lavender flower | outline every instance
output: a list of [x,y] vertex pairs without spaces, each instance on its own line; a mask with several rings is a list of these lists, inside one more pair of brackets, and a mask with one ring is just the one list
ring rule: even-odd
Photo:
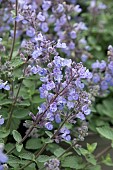
[[0,165],[0,170],[4,170],[4,166],[2,165]]
[[82,112],[78,112],[80,113],[77,113],[76,117],[82,120],[85,120],[85,117],[83,113]]
[[9,89],[10,91],[10,87],[7,83],[7,81],[3,83],[2,79],[1,81],[0,79],[0,89],[3,89],[8,91]]
[[[6,163],[8,160],[8,158],[3,152],[4,145],[1,143],[0,146],[0,165],[2,163]],[[1,167],[2,167],[2,166],[1,165]]]
[[41,29],[44,33],[48,32],[49,28],[47,23],[45,22],[44,21],[41,25]]
[[60,113],[58,114],[59,113],[55,114],[55,122],[57,123],[61,123],[61,118]]
[[44,11],[46,11],[50,8],[52,3],[50,2],[52,1],[48,1],[44,0],[43,1],[42,7]]
[[37,16],[37,17],[39,20],[40,21],[45,21],[45,16],[41,14],[43,13],[41,12],[39,12]]
[[100,77],[96,72],[93,76],[92,80],[94,83],[98,83],[100,81]]
[[3,119],[1,114],[0,116],[0,125],[4,124],[4,117]]
[[53,102],[50,106],[50,111],[52,112],[56,112],[57,110],[57,105],[55,101],[54,104]]
[[81,55],[81,60],[82,62],[86,62],[88,58],[88,56],[84,54]]
[[35,29],[31,27],[26,31],[26,35],[30,37],[34,37],[35,33]]
[[71,130],[69,130],[65,127],[61,128],[61,129],[59,133],[60,133],[60,136],[61,138],[67,140],[65,141],[70,141],[71,140],[70,131]]
[[74,8],[75,12],[79,13],[83,10],[80,8],[80,5],[76,5]]
[[52,169],[57,170],[61,170],[59,169],[60,163],[60,161],[58,159],[54,158],[55,159],[50,159],[49,161],[44,164],[46,168],[46,170],[54,170]]
[[98,69],[100,66],[100,64],[98,60],[96,62],[92,64],[92,69]]
[[108,89],[108,83],[106,81],[102,81],[100,85],[101,90],[103,90],[103,91]]
[[70,33],[70,37],[73,39],[77,38],[76,37],[76,32],[75,31],[71,31]]
[[59,39],[58,42],[56,46],[58,48],[66,48],[66,43],[61,43],[61,41]]
[[32,56],[35,60],[36,59],[42,54],[42,50],[38,48],[34,51],[33,50]]
[[45,122],[45,126],[48,130],[52,130],[53,129],[53,125],[49,122],[47,122],[46,124]]
[[82,105],[82,110],[85,115],[89,115],[91,111],[88,106],[89,105],[84,105],[83,107]]

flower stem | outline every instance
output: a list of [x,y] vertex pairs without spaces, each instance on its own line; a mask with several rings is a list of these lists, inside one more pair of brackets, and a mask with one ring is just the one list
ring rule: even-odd
[[[17,23],[15,19],[14,25],[14,29],[13,40],[10,53],[9,57],[9,61],[11,61],[14,49],[15,41],[16,37]],[[17,17],[18,11],[18,0],[16,0],[15,14],[15,17]]]
[[100,158],[101,156],[107,152],[112,148],[111,145],[107,147],[95,156],[96,159]]
[[6,124],[6,130],[10,128],[11,120],[12,120],[12,116],[15,105],[17,101],[17,100],[20,90],[22,83],[23,82],[21,82],[18,89],[15,99],[10,109],[9,113],[9,117]]
[[[35,154],[35,159],[39,157],[39,155],[41,155],[46,148],[48,144],[49,143],[45,143],[41,149],[39,150],[41,151],[37,151]],[[70,115],[66,117],[66,118],[59,127],[55,133],[54,135],[53,133],[53,137],[52,135],[51,139],[55,139],[54,138],[58,133],[59,131],[63,126],[70,116],[71,114]],[[18,170],[23,170],[27,167],[32,163],[33,163],[33,160],[30,161],[25,165]]]
[[[22,85],[23,79],[22,79],[19,85],[18,90],[15,97],[13,104],[12,103],[11,107],[9,111],[9,115],[6,125],[6,129],[7,131],[10,127],[13,113],[14,109],[15,106],[17,101],[20,90]],[[28,60],[28,58],[25,63],[23,74],[23,78],[25,76],[26,64]]]

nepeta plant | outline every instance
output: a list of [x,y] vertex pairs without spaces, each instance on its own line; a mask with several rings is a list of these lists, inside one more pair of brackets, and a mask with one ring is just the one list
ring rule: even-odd
[[[32,132],[37,129],[40,130],[47,130],[52,131],[51,133],[47,131],[46,134],[49,135],[50,141],[46,142],[39,151],[35,152],[35,159],[39,157],[43,152],[49,143],[54,142],[58,143],[62,141],[83,140],[86,133],[80,135],[76,134],[76,138],[71,136],[71,130],[66,126],[73,123],[76,127],[78,120],[80,120],[79,124],[85,120],[85,116],[90,114],[89,106],[92,102],[89,100],[88,93],[84,90],[84,85],[83,80],[92,78],[92,74],[80,63],[73,62],[71,59],[65,59],[61,57],[57,51],[58,48],[64,49],[68,49],[67,45],[61,37],[56,41],[47,40],[46,36],[44,36],[40,33],[38,33],[38,27],[42,29],[44,33],[46,28],[45,15],[42,15],[42,11],[37,13],[34,7],[30,5],[26,0],[26,5],[23,5],[23,1],[19,1],[20,14],[17,13],[18,7],[18,2],[17,0],[15,8],[16,12],[16,17],[14,20],[14,32],[12,46],[11,51],[9,57],[9,61],[6,61],[1,58],[1,71],[6,69],[2,75],[1,73],[1,79],[0,89],[3,90],[9,91],[7,95],[8,99],[11,99],[12,101],[8,107],[9,113],[6,122],[6,130],[10,129],[15,109],[17,103],[21,103],[26,98],[19,98],[19,94],[20,92],[25,78],[34,75],[38,75],[38,81],[40,80],[41,84],[42,84],[39,88],[40,98],[44,99],[44,102],[39,106],[36,114],[30,112],[29,115],[31,116],[32,120],[24,137],[22,138],[18,132],[13,129],[13,136],[17,143],[16,146],[18,152],[22,152],[21,151],[23,147],[23,143]],[[16,78],[14,75],[15,65],[12,64],[13,58],[14,47],[16,38],[17,24],[16,23],[21,20],[25,26],[28,21],[27,29],[30,28],[29,30],[26,30],[26,34],[32,38],[23,42],[19,53],[21,53],[20,63],[25,66],[23,70],[23,77],[20,81],[19,85],[15,82]],[[61,29],[66,26],[67,19],[65,14],[66,10],[70,10],[68,5],[64,4],[52,4],[56,6],[51,8],[55,16],[55,20],[60,23],[62,17],[62,25],[60,25]],[[42,7],[46,14],[47,10],[51,7],[52,3],[51,1],[43,1]],[[73,39],[77,38],[76,37],[76,30],[70,30],[69,36]],[[77,6],[70,6],[74,10],[78,12],[82,10]],[[23,169],[33,162],[31,160],[19,169]],[[12,152],[15,148],[15,146],[10,150],[9,149],[8,154]],[[1,124],[4,124],[4,119],[1,117]],[[4,82],[3,80],[9,80],[10,77],[10,83]],[[17,93],[13,84],[17,85]],[[18,67],[22,65],[21,64],[16,66]],[[59,14],[57,17],[57,10]],[[6,142],[9,139],[5,139]],[[77,29],[79,25],[75,28]],[[65,21],[63,25],[64,19]],[[1,92],[4,93],[4,91]],[[4,136],[7,137],[7,135]]]
[[[72,59],[76,55],[82,58],[83,61],[87,60],[88,48],[86,39],[82,36],[83,30],[87,30],[87,28],[83,22],[79,20],[79,15],[82,11],[80,5],[70,5],[65,2],[59,0],[53,1],[39,0],[41,1],[19,0],[12,0],[8,2],[9,8],[4,8],[4,4],[0,6],[4,14],[6,23],[4,23],[1,31],[3,40],[0,44],[0,111],[0,139],[1,143],[4,143],[6,154],[3,153],[3,145],[1,145],[0,154],[0,168],[5,169],[9,168],[14,170],[41,169],[51,170],[54,169],[58,170],[60,169],[65,170],[70,169],[88,169],[90,164],[95,164],[95,158],[92,153],[96,147],[96,143],[87,145],[87,150],[83,149],[79,143],[83,141],[88,134],[88,128],[87,117],[91,112],[91,99],[89,94],[87,91],[88,88],[92,89],[96,83],[99,87],[99,91],[105,90],[112,85],[112,78],[110,79],[112,75],[112,57],[109,57],[109,65],[104,61],[100,62],[98,61],[92,64],[92,72],[83,66],[82,62],[76,62],[76,58]],[[10,46],[6,46],[6,41],[3,37],[7,37],[7,42],[12,41],[11,49],[9,50]],[[8,33],[4,24],[8,26],[11,35],[7,35]],[[12,9],[16,9],[8,17],[7,13]],[[84,163],[81,156],[84,156],[88,163]],[[109,46],[110,56],[112,56],[112,47]],[[10,30],[10,29],[14,23],[14,31]]]
[[[37,38],[36,36],[35,38],[37,41],[33,47],[37,47],[35,51],[31,51],[31,58],[29,61],[31,65],[28,65],[27,72],[26,74],[39,74],[40,78],[40,80],[43,84],[42,85],[39,89],[40,95],[41,98],[45,98],[47,103],[43,103],[38,109],[39,111],[36,117],[37,118],[41,116],[41,114],[45,113],[45,121],[43,116],[43,122],[39,124],[43,125],[44,123],[47,128],[47,129],[52,130],[54,126],[50,123],[55,120],[58,123],[62,122],[61,121],[61,114],[63,117],[68,116],[69,116],[70,121],[75,123],[74,119],[78,117],[79,118],[83,120],[85,119],[85,115],[91,114],[89,109],[88,106],[90,104],[90,100],[88,98],[88,94],[84,91],[83,93],[84,84],[81,79],[89,79],[93,76],[92,75],[85,67],[83,67],[82,63],[76,63],[71,61],[73,60],[69,59],[65,59],[60,57],[56,51],[55,47],[57,47],[59,43],[55,44],[57,45],[51,45],[53,44],[49,41],[45,40],[43,36],[40,33]],[[63,109],[68,110],[68,113],[63,115]],[[50,58],[50,54],[55,56],[54,58]],[[47,67],[42,68],[46,63]],[[73,112],[75,113],[69,113],[69,110]],[[41,47],[39,47],[38,48],[39,42]],[[72,110],[75,108],[74,112]],[[39,50],[40,48],[40,52],[38,52]],[[33,119],[35,119],[34,116]],[[62,43],[61,46],[62,48]]]
[[[60,40],[66,43],[67,44],[67,48],[61,50],[61,53],[68,57],[72,56],[74,60],[79,60],[76,58],[80,58],[84,60],[85,62],[89,55],[88,51],[89,49],[85,36],[85,32],[87,29],[85,23],[80,20],[79,21],[79,16],[82,11],[80,5],[68,4],[65,3],[67,2],[59,1],[48,1],[44,0],[42,1],[19,1],[18,4],[18,13],[17,17],[13,16],[17,22],[16,33],[15,37],[24,36],[26,39],[26,36],[31,38],[33,40],[34,36],[36,35],[38,31],[41,31],[46,35],[47,39],[56,40],[54,41]],[[8,22],[9,30],[12,23],[8,18]],[[14,3],[12,0],[10,6],[13,10]],[[14,31],[10,31],[12,38],[14,35]]]
[[[28,52],[30,57],[28,61],[28,67],[26,67],[25,76],[29,76],[32,74],[38,74],[42,83],[42,85],[39,89],[40,94],[40,98],[44,98],[45,102],[38,107],[38,111],[36,115],[29,113],[33,120],[32,124],[26,134],[25,139],[37,125],[38,129],[42,128],[46,128],[48,130],[53,130],[51,134],[51,140],[58,143],[63,140],[70,141],[71,137],[70,131],[65,125],[66,123],[71,124],[76,124],[77,118],[84,122],[85,116],[90,114],[89,106],[91,102],[88,97],[87,91],[83,91],[84,87],[84,82],[83,84],[82,79],[88,79],[92,78],[92,74],[84,67],[83,67],[82,63],[74,63],[71,59],[67,59],[61,58],[55,48],[64,47],[66,48],[66,45],[59,42],[56,45],[54,42],[48,41],[41,35],[43,34],[39,34],[34,38],[35,42],[30,41],[23,46],[25,46],[24,53]],[[47,146],[47,142],[40,151],[36,154],[36,158],[40,155]],[[57,129],[54,128],[55,124],[59,124],[59,128]],[[77,139],[81,140],[82,138],[78,135]]]

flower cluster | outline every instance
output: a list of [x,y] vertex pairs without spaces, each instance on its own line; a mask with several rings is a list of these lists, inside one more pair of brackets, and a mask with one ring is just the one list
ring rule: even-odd
[[57,159],[50,159],[49,161],[44,164],[46,168],[46,170],[54,170],[52,169],[57,170],[61,170],[59,169],[60,163],[61,162]]
[[96,14],[97,15],[101,10],[105,10],[107,7],[104,3],[100,2],[96,2],[96,0],[91,0],[89,8],[89,12],[93,13],[91,14]]
[[[37,127],[36,127],[32,130],[32,132],[28,135],[28,137],[37,138],[40,136]],[[27,130],[26,133],[28,132],[29,128],[31,128],[32,125],[33,125],[33,121],[27,120],[23,124],[24,127],[28,128]],[[31,114],[28,115],[32,116]],[[34,116],[34,115],[33,115]]]
[[108,60],[107,62],[103,60],[102,61],[98,61],[98,60],[92,64],[92,72],[93,76],[90,83],[93,87],[94,85],[93,89],[94,89],[96,88],[94,87],[98,85],[98,90],[97,90],[99,94],[102,94],[109,89],[110,86],[113,86],[113,47],[110,45],[108,48]]
[[[56,44],[46,40],[42,35],[43,34],[38,34],[38,36],[34,38],[36,39],[35,44],[33,47],[37,49],[35,50],[29,51],[31,56],[30,60],[29,61],[30,64],[27,69],[27,74],[38,74],[40,77],[40,81],[42,82],[42,86],[39,89],[40,94],[40,98],[42,98],[46,100],[46,102],[42,103],[40,107],[38,107],[38,111],[37,116],[32,118],[35,119],[40,119],[39,124],[40,127],[44,127],[48,129],[48,130],[52,130],[54,127],[54,123],[60,124],[58,123],[60,123],[68,117],[67,122],[74,124],[76,123],[77,119],[84,120],[85,120],[86,115],[90,114],[89,104],[91,103],[89,99],[88,94],[84,89],[84,85],[83,80],[88,80],[92,78],[92,76],[91,72],[82,65],[82,63],[76,63],[71,61],[73,60],[69,59],[65,59],[60,57],[56,49],[56,48],[61,47],[67,47],[63,44],[59,42]],[[70,131],[65,127],[63,127],[59,132],[58,137],[57,135],[57,140],[62,139],[69,140],[71,139],[70,135]]]
[[[34,38],[37,34],[39,30],[40,31],[48,37],[53,40],[59,40],[66,43],[67,44],[67,48],[63,48],[62,50],[68,57],[72,55],[74,57],[81,57],[82,54],[86,55],[86,59],[88,57],[86,52],[89,48],[89,47],[85,38],[80,36],[82,31],[87,30],[85,23],[77,21],[77,19],[75,23],[75,18],[80,14],[82,10],[79,5],[70,4],[66,4],[66,2],[62,1],[54,1],[50,0],[48,1],[44,0],[39,2],[35,1],[19,1],[19,13],[17,17],[16,16],[16,20],[19,24],[18,25],[22,27],[21,30],[25,30],[27,36],[34,40]],[[76,44],[76,49],[75,47]]]
[[84,121],[81,126],[82,127],[78,127],[77,131],[78,129],[78,138],[80,141],[84,141],[84,137],[88,135],[88,127],[86,122]]
[[3,0],[0,2],[1,3],[0,6],[0,21],[1,19],[0,28],[0,34],[1,36],[5,36],[5,32],[7,31],[8,33],[8,30],[11,36],[13,31],[13,29],[12,31],[11,26],[13,23],[13,18],[11,12],[10,12],[13,8],[13,6],[12,1],[8,2],[10,1],[5,2],[7,1]]

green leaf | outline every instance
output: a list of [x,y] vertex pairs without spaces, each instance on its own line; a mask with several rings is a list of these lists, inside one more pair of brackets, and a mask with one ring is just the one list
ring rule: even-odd
[[28,100],[24,100],[24,101],[19,102],[21,103],[16,103],[17,106],[30,106],[30,102]]
[[19,165],[24,165],[28,163],[28,160],[21,160],[18,158],[14,156],[10,155],[8,157],[8,163],[10,166],[16,168],[12,170],[18,170],[19,169]]
[[105,165],[109,166],[113,166],[113,162],[111,158],[110,154],[107,154],[107,155],[103,161],[102,161]]
[[[8,108],[2,107],[2,109],[0,109],[0,115],[2,115],[2,116],[6,121],[8,118],[8,112],[9,112]],[[1,107],[1,106],[0,105],[0,107]]]
[[[18,96],[24,98],[22,99],[26,99],[24,101],[27,99],[29,99],[29,94],[27,88],[24,86],[21,87],[21,88]],[[16,95],[18,90],[18,88],[15,88],[14,91],[14,95]],[[23,102],[23,101],[22,100],[22,102]]]
[[49,156],[45,155],[40,155],[37,159],[37,161],[41,162],[45,162],[49,160],[51,158]]
[[12,133],[14,138],[17,143],[19,143],[22,139],[21,135],[18,131],[14,130],[13,131]]
[[55,150],[60,148],[60,146],[55,143],[51,143],[49,144],[48,145],[48,146],[46,150],[52,152],[50,153],[54,153]]
[[35,85],[34,81],[28,79],[24,79],[23,82],[23,83],[27,88],[31,88],[35,89]]
[[47,139],[46,140],[45,138],[44,143],[50,144],[48,143],[53,143],[53,140],[49,138]]
[[14,112],[13,113],[13,117],[15,118],[22,119],[20,118],[25,118],[27,116],[29,116],[27,115],[31,112],[27,109],[23,108],[17,108],[19,107],[15,108]]
[[94,165],[96,165],[96,160],[93,155],[90,155],[85,157],[88,162]]
[[46,134],[51,138],[53,136],[52,132],[48,131],[45,131]]
[[80,169],[84,169],[84,164],[82,164],[81,159],[77,158],[79,157],[73,156],[70,156],[66,157],[63,161],[62,159],[61,166],[63,167],[72,168],[77,170]]
[[113,141],[112,139],[111,146],[113,149]]
[[0,130],[0,138],[4,138],[8,136],[10,134],[10,130],[7,130],[3,128],[5,127],[1,127]]
[[11,124],[10,128],[11,132],[14,130],[18,129],[20,122],[20,120],[19,119],[13,118],[11,122]]
[[87,169],[88,170],[102,170],[100,165],[95,165],[97,166],[92,166]]
[[95,129],[97,130],[99,134],[108,139],[113,140],[113,129],[107,126],[102,126],[104,127],[99,127]]
[[20,159],[17,158],[17,157],[10,155],[8,157],[8,164],[13,167],[17,168],[19,165]]
[[18,156],[21,158],[27,160],[35,160],[35,155],[33,153],[27,152],[25,153],[23,153]]
[[80,157],[81,155],[81,154],[80,150],[75,147],[72,148],[77,152],[77,153]]
[[21,151],[23,147],[23,144],[16,143],[16,149],[18,152],[22,152]]
[[103,115],[103,110],[105,109],[102,104],[97,104],[96,108],[98,113],[101,115]]
[[28,166],[29,167],[24,168],[24,170],[35,170],[36,169],[35,164],[36,163],[33,163]]
[[103,112],[103,113],[108,116],[112,118],[113,118],[113,107],[112,98],[105,100],[103,102],[104,107]]
[[7,152],[12,148],[13,148],[15,144],[10,143],[6,143],[8,144],[5,144],[5,149]]
[[32,102],[35,104],[40,105],[41,103],[45,101],[45,99],[41,99],[40,96],[33,96],[32,98]]
[[87,143],[87,148],[90,153],[93,153],[97,146],[97,143],[95,143],[91,144]]
[[4,145],[4,140],[0,138],[0,143],[3,143]]
[[15,68],[19,67],[24,64],[24,61],[20,60],[20,58],[15,58],[17,59],[13,59],[11,65],[11,66]]
[[1,106],[4,105],[12,104],[13,101],[9,99],[3,99],[5,100],[0,100],[0,104]]
[[26,143],[26,149],[31,149],[36,150],[34,149],[39,149],[44,145],[41,143],[41,139],[37,138],[33,138],[29,139]]
[[89,36],[88,38],[88,42],[92,45],[95,45],[96,44],[96,40],[93,36]]
[[113,118],[113,109],[112,98],[108,98],[104,100],[103,99],[103,104],[99,104],[96,106],[97,110],[100,115],[105,115],[111,118]]
[[112,110],[113,108],[112,98],[107,98],[109,99],[103,100],[103,105],[110,110]]
[[58,157],[64,153],[66,151],[64,149],[60,148],[59,148],[55,150],[54,153],[55,156]]
[[95,108],[93,106],[89,109],[91,109],[91,112],[96,113],[97,112]]
[[85,156],[89,154],[89,151],[83,148],[79,148],[80,152],[83,156]]
[[0,93],[0,101],[3,100],[6,95],[7,94]]

